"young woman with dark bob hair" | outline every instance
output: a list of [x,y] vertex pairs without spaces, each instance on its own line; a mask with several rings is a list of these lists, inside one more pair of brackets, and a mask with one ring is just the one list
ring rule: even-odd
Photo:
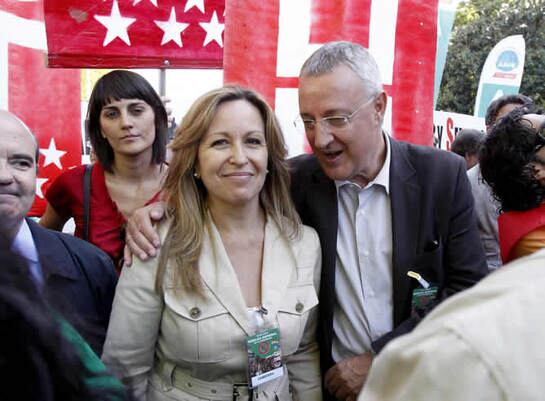
[[90,98],[87,115],[87,128],[97,160],[92,166],[90,177],[87,227],[85,216],[84,185],[86,166],[80,166],[65,172],[58,177],[45,194],[48,204],[46,211],[40,221],[43,226],[60,231],[68,219],[74,217],[76,226],[75,235],[88,240],[109,254],[119,270],[124,246],[122,229],[127,219],[134,210],[156,200],[167,169],[165,161],[167,134],[167,114],[161,99],[149,83],[141,76],[131,71],[115,70],[101,77],[95,85]]
[[501,213],[498,219],[499,236],[501,256],[504,263],[529,254],[545,247],[545,116],[537,113],[534,107],[524,106],[511,112],[499,120],[489,132],[482,147],[479,159],[482,176],[489,185],[500,204]]

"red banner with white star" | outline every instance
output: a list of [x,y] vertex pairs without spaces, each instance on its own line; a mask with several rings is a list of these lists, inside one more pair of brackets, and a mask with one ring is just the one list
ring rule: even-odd
[[44,7],[48,49],[48,67],[113,68],[222,68],[224,16],[225,0],[106,0],[102,1],[90,0],[44,0]]
[[80,71],[72,69],[57,70],[47,69],[44,63],[46,44],[42,4],[38,2],[18,2],[10,0],[0,0],[0,109],[7,109],[23,120],[36,136],[39,146],[39,154],[35,201],[29,213],[30,216],[42,216],[46,203],[44,195],[52,181],[63,171],[81,163],[81,152]]
[[[297,91],[299,70],[306,58],[322,44],[329,41],[346,40],[360,43],[371,51],[378,63],[389,104],[385,119],[385,127],[395,138],[432,146],[434,76],[437,32],[437,0],[271,0],[260,2],[249,2],[245,0],[229,0],[226,4],[226,19],[224,61],[224,78],[226,82],[237,82],[254,88],[265,95],[282,121],[288,121],[282,127],[289,146],[301,148],[305,140],[303,134],[296,131],[291,123],[297,114]],[[247,49],[260,49],[253,52]]]

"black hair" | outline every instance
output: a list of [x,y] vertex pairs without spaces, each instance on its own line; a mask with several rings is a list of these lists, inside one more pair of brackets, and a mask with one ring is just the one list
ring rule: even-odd
[[497,118],[498,113],[500,109],[509,104],[517,104],[522,106],[526,106],[535,105],[532,99],[524,95],[520,94],[508,94],[500,97],[492,101],[489,105],[486,112],[485,117],[485,123],[486,127],[491,127],[495,122]]
[[84,365],[75,347],[62,335],[58,317],[45,301],[32,280],[26,262],[3,247],[0,250],[0,324],[2,336],[0,343],[0,375],[2,382],[0,389],[0,400],[32,401],[36,400],[49,401],[121,401],[127,398],[123,391],[90,386],[85,378],[99,378],[99,374],[91,371]]
[[500,203],[502,211],[523,211],[539,206],[545,199],[545,189],[535,177],[533,169],[529,164],[534,160],[536,147],[541,139],[531,125],[524,121],[523,115],[539,111],[531,106],[515,109],[495,123],[487,135],[480,152],[479,161],[482,175],[484,179],[490,186],[494,196]]
[[168,117],[164,106],[160,98],[148,81],[138,74],[125,70],[114,70],[100,78],[95,85],[91,94],[88,107],[86,126],[93,148],[97,158],[104,170],[111,172],[114,159],[114,152],[107,140],[101,135],[100,116],[103,107],[112,101],[117,101],[123,99],[139,99],[144,101],[153,109],[155,116],[155,138],[152,148],[152,164],[162,164],[166,157],[166,146],[168,134]]
[[460,131],[451,145],[451,151],[463,157],[467,155],[477,155],[485,134],[482,131],[474,129],[462,129]]

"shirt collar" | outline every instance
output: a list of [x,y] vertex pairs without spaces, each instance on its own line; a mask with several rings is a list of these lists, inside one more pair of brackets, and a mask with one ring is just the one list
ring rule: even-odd
[[31,231],[26,220],[24,218],[15,237],[11,247],[11,251],[28,260],[35,263],[39,262],[38,254]]
[[[391,154],[391,146],[388,133],[382,132],[386,145],[386,154],[384,162],[376,177],[363,188],[369,188],[373,185],[380,185],[384,187],[387,195],[389,195],[389,178],[390,174]],[[339,188],[344,185],[351,185],[359,187],[360,186],[348,180],[335,180],[335,184],[338,192]]]

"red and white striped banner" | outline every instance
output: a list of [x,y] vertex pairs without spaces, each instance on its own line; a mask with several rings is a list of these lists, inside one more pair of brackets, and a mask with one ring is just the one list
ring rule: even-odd
[[244,0],[229,0],[226,4],[226,19],[224,61],[224,76],[226,82],[237,82],[254,88],[266,96],[269,102],[276,105],[276,111],[280,115],[290,148],[303,146],[304,138],[292,129],[289,123],[297,114],[297,89],[299,68],[308,55],[322,43],[335,40],[347,40],[357,42],[369,48],[377,60],[385,87],[391,100],[391,107],[385,124],[396,138],[427,145],[432,145],[434,75],[436,50],[437,0],[271,0],[264,2],[248,2]]
[[22,2],[6,0],[0,0],[0,28],[3,32],[0,36],[0,108],[9,110],[25,122],[37,137],[40,150],[39,167],[36,185],[36,198],[29,215],[38,217],[42,214],[46,204],[43,195],[53,179],[65,169],[81,163],[81,147],[80,74],[79,70],[50,70],[45,67],[46,40],[42,6],[41,2]]

